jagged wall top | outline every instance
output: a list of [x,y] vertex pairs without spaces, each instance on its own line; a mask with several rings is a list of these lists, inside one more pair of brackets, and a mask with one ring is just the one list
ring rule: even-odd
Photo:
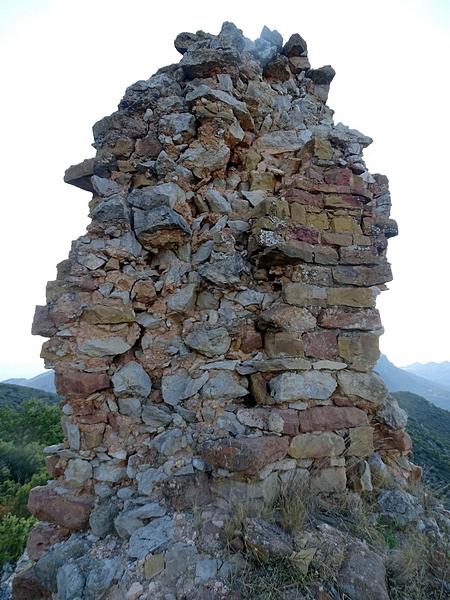
[[[47,306],[37,308],[33,332],[50,338],[41,351],[48,367],[55,367],[58,392],[63,396],[65,444],[48,449],[48,467],[55,481],[30,493],[30,509],[40,520],[55,524],[59,536],[89,527],[99,538],[107,536],[131,575],[130,561],[151,558],[155,538],[168,563],[171,549],[191,539],[194,554],[209,541],[193,542],[192,507],[202,505],[204,522],[231,509],[238,498],[272,499],[282,485],[303,481],[317,492],[341,492],[347,487],[368,492],[373,488],[372,474],[404,482],[418,474],[407,458],[411,443],[404,429],[406,418],[372,369],[378,357],[378,338],[382,330],[375,299],[392,275],[386,258],[387,238],[396,234],[396,223],[389,218],[390,198],[386,177],[368,173],[361,154],[371,139],[334,121],[325,101],[334,72],[330,66],[311,69],[304,40],[295,33],[284,46],[280,35],[265,28],[256,42],[247,41],[233,24],[225,23],[219,35],[180,33],[174,44],[182,54],[181,63],[160,69],[155,76],[129,86],[116,112],[93,125],[96,156],[67,170],[65,180],[93,193],[87,233],[74,242],[68,260],[59,265],[57,280],[47,285]],[[195,586],[187,574],[180,574],[177,591]],[[159,591],[172,584],[163,573],[155,584]]]

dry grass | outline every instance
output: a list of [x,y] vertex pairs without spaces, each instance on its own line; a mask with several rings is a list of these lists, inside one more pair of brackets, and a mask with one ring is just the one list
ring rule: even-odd
[[450,547],[445,542],[423,536],[413,531],[402,538],[400,547],[392,553],[387,563],[388,579],[389,587],[392,600],[432,600],[448,600],[450,596]]
[[296,534],[303,529],[309,517],[312,506],[312,497],[308,488],[303,482],[289,482],[282,485],[280,492],[273,507],[278,523],[283,529],[292,534]]
[[[450,600],[450,550],[449,541],[423,534],[413,528],[399,529],[394,523],[376,517],[377,510],[369,496],[361,502],[356,495],[349,493],[328,497],[311,495],[306,486],[291,484],[283,485],[275,502],[259,505],[256,509],[254,504],[241,504],[236,506],[234,514],[226,526],[226,534],[229,540],[242,536],[243,522],[247,516],[258,516],[277,524],[295,537],[320,522],[325,522],[348,535],[363,540],[378,554],[386,557],[387,583],[391,600]],[[231,585],[245,600],[289,600],[301,597],[307,600],[316,598],[319,585],[339,597],[339,570],[343,556],[334,546],[332,555],[328,556],[325,547],[313,558],[307,576],[292,557],[262,563],[249,556],[246,568],[236,575]],[[435,507],[438,502],[425,487],[419,486],[409,491],[418,496],[427,509]]]

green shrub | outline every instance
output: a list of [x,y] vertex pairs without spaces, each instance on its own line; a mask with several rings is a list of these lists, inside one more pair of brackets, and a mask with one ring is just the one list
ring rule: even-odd
[[62,438],[62,431],[60,421],[60,411],[58,406],[46,404],[39,400],[31,399],[23,402],[18,408],[4,407],[0,408],[0,440],[22,446],[32,443],[36,443],[43,446],[59,443]]
[[35,521],[34,517],[18,517],[9,513],[1,518],[0,523],[0,568],[4,563],[17,560],[23,550],[26,540],[28,534]]

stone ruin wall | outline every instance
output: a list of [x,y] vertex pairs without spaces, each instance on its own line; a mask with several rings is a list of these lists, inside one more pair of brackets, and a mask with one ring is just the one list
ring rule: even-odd
[[331,66],[311,69],[305,41],[296,33],[284,45],[280,35],[265,28],[260,38],[252,43],[232,24],[225,23],[219,35],[181,33],[174,42],[182,60],[127,88],[116,112],[93,125],[96,156],[68,169],[64,180],[92,193],[88,232],[73,243],[69,258],[58,265],[57,279],[47,284],[47,305],[37,307],[32,333],[50,338],[41,351],[47,367],[55,369],[58,392],[63,399],[65,444],[47,449],[47,464],[53,480],[30,493],[30,511],[41,521],[29,540],[45,538],[47,547],[72,532],[88,529],[100,539],[111,531],[125,541],[131,560],[145,558],[135,537],[155,516],[173,537],[176,525],[171,516],[205,505],[227,509],[240,499],[269,499],[283,483],[305,482],[314,492],[371,491],[374,478],[388,472],[400,483],[419,475],[407,458],[411,447],[404,415],[372,369],[379,356],[378,341],[382,328],[375,300],[392,276],[386,257],[387,239],[397,233],[396,222],[389,218],[390,200],[387,177],[369,173],[361,155],[372,139],[333,120],[333,111],[325,104],[334,72]]

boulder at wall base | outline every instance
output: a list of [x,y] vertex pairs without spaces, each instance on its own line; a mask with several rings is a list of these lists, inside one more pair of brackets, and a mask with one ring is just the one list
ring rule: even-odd
[[[91,511],[94,505],[94,496],[87,494],[76,495],[67,489],[62,489],[57,491],[57,484],[52,483],[45,486],[40,486],[33,488],[30,492],[28,502],[28,510],[37,518],[42,521],[46,521],[58,525],[71,531],[83,530],[87,527]],[[58,491],[62,491],[61,495]]]
[[293,551],[293,542],[291,537],[277,525],[256,517],[257,518],[246,518],[244,522],[244,542],[248,549],[260,560],[277,559],[291,555]]
[[383,490],[378,497],[378,505],[384,517],[393,521],[402,526],[415,521],[424,512],[423,508],[418,499],[418,498],[402,490]]
[[372,551],[362,542],[355,541],[346,548],[346,555],[337,579],[340,589],[353,600],[389,600],[389,596],[386,585],[386,572],[382,558]]
[[28,537],[26,547],[27,553],[31,560],[36,561],[44,554],[46,553],[51,546],[62,541],[68,537],[70,531],[45,522],[38,522],[33,527]]
[[12,597],[16,600],[37,600],[49,598],[53,594],[41,584],[36,575],[33,567],[28,568],[16,574],[12,582]]
[[290,440],[286,437],[268,436],[247,438],[243,437],[237,438],[224,438],[217,440],[209,440],[200,445],[199,451],[200,455],[209,463],[218,468],[224,468],[233,471],[241,472],[248,475],[254,475],[266,465],[283,458],[286,456]]

